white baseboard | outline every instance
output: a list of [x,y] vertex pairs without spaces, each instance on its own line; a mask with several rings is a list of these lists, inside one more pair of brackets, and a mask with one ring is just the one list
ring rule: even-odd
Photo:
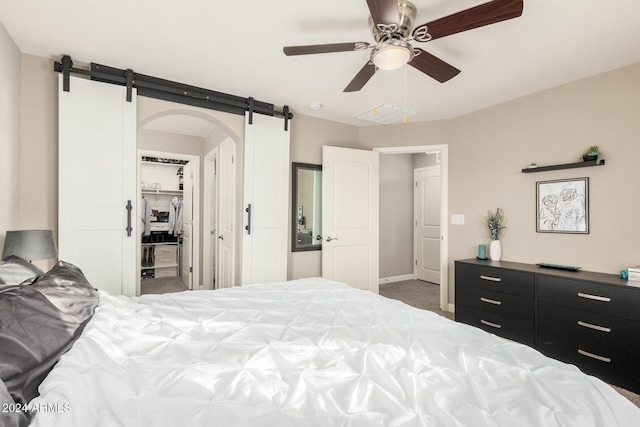
[[403,275],[389,277],[379,279],[379,284],[389,283],[403,281],[407,280],[411,280],[415,278],[413,274],[407,274]]
[[449,303],[448,306],[448,311],[452,313],[455,313],[455,304],[453,304]]

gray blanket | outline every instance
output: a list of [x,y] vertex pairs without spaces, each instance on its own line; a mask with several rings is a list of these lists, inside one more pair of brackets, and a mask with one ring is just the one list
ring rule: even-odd
[[[80,270],[72,265],[61,261],[48,272],[34,281],[31,285],[27,283],[0,289],[0,379],[3,383],[0,387],[0,403],[24,406],[32,399],[38,395],[38,386],[64,353],[70,348],[92,316],[98,301],[98,294],[90,285]],[[2,419],[2,426],[24,425],[24,418],[30,414],[16,414],[11,421]]]

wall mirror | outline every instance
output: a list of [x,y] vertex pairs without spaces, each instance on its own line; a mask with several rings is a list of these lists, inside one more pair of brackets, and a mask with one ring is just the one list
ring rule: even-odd
[[322,246],[322,166],[311,164],[292,162],[292,227],[291,231],[292,239],[291,252],[315,250],[320,250]]

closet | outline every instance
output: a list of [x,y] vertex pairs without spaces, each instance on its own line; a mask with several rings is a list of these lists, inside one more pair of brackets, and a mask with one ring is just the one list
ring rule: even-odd
[[184,217],[184,170],[189,161],[148,156],[142,156],[140,168],[141,202],[139,210],[140,216],[141,244],[140,274],[141,280],[147,281],[168,278],[180,278],[186,287],[190,289],[190,282],[187,277],[183,277]]

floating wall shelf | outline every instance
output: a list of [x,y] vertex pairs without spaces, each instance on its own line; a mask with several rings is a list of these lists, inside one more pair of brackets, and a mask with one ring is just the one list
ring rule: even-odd
[[602,159],[598,162],[597,160],[591,161],[586,161],[574,163],[556,165],[544,166],[540,166],[532,168],[526,168],[522,169],[522,173],[530,173],[547,171],[556,170],[578,168],[596,166],[601,166],[605,165],[605,161],[606,160]]

